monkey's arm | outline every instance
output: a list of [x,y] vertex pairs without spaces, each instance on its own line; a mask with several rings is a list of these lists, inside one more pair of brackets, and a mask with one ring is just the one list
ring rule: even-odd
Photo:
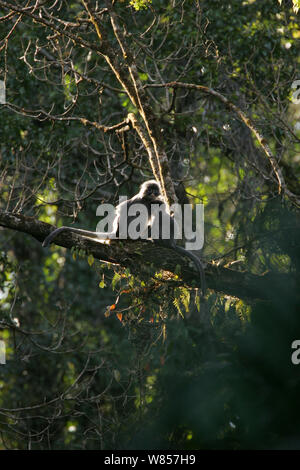
[[109,233],[99,232],[95,232],[76,228],[64,226],[63,227],[57,228],[46,237],[42,245],[44,247],[48,247],[57,235],[64,231],[67,231],[81,235],[91,239],[105,240],[111,238],[114,232]]

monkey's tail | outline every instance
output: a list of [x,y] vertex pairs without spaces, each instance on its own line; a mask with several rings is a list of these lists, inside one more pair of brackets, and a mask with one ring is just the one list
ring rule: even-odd
[[45,239],[42,245],[44,247],[48,247],[51,243],[61,232],[66,231],[73,233],[78,234],[89,239],[96,240],[105,240],[113,238],[115,238],[115,233],[113,232],[106,233],[98,232],[94,232],[86,230],[71,227],[63,226],[61,227],[56,229],[49,234]]
[[51,232],[45,239],[42,245],[44,247],[48,247],[56,236],[63,231],[65,231],[69,228],[64,226],[59,228],[58,228]]
[[56,229],[49,234],[45,239],[42,245],[44,247],[48,247],[54,239],[55,238],[62,232],[69,232],[77,234],[84,236],[88,236],[88,237],[93,239],[98,238],[97,232],[93,232],[81,229],[78,229],[74,227],[63,226],[61,227]]
[[204,269],[202,264],[199,258],[191,252],[187,250],[180,246],[176,245],[174,248],[180,253],[188,257],[193,261],[197,268],[199,273],[201,285],[202,296],[204,296],[206,291],[206,284],[205,280]]

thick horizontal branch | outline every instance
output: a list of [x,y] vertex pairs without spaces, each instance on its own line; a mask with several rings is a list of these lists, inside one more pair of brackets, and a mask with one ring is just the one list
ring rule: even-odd
[[[55,243],[60,246],[68,248],[75,246],[85,250],[94,256],[94,258],[126,267],[144,270],[145,266],[149,266],[149,272],[163,269],[172,273],[177,273],[180,265],[180,277],[185,284],[190,287],[200,287],[200,281],[198,272],[192,263],[187,257],[179,255],[171,249],[159,247],[148,241],[114,240],[109,245],[84,238],[79,235],[66,232],[63,232],[57,236]],[[239,298],[269,300],[276,287],[282,286],[282,290],[287,285],[290,291],[296,289],[296,281],[290,274],[270,273],[260,276],[245,272],[240,272],[208,263],[205,268],[207,288]],[[0,226],[31,235],[41,243],[49,233],[55,228],[51,225],[28,216],[0,211]]]

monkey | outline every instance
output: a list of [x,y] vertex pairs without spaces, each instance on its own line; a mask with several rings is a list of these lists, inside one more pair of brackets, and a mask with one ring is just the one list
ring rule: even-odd
[[[53,231],[46,237],[43,243],[43,247],[49,246],[56,236],[62,232],[67,231],[81,235],[89,239],[98,240],[118,239],[122,238],[122,227],[128,230],[132,222],[137,220],[136,212],[140,212],[144,208],[144,217],[139,217],[138,221],[139,227],[139,235],[136,237],[133,233],[126,234],[125,238],[138,239],[149,239],[162,246],[172,249],[178,253],[186,256],[190,258],[196,266],[200,276],[202,294],[204,297],[206,288],[204,273],[204,269],[199,258],[190,251],[176,244],[175,237],[178,227],[174,216],[169,213],[163,196],[161,190],[160,184],[155,180],[149,180],[142,184],[138,193],[130,199],[122,202],[116,207],[116,214],[113,223],[113,230],[110,232],[96,232],[64,226]],[[167,235],[163,234],[163,224],[169,228]]]
[[163,200],[161,194],[160,185],[154,180],[150,180],[143,183],[140,188],[139,193],[134,196],[130,199],[122,202],[116,208],[116,214],[113,223],[113,230],[110,232],[96,232],[65,226],[56,229],[49,234],[45,239],[42,245],[44,247],[49,246],[54,239],[62,232],[67,231],[81,235],[90,239],[99,240],[116,239],[120,238],[120,222],[126,217],[127,228],[136,217],[136,216],[128,214],[132,206],[136,205],[137,209],[139,204],[146,208],[147,212],[147,217],[142,222],[142,226],[139,231],[145,234],[150,221],[151,205],[156,202],[163,203]]

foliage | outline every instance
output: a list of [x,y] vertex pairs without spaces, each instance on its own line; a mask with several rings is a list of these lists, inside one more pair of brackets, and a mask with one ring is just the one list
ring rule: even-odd
[[151,5],[152,1],[153,0],[131,0],[130,3],[137,11],[143,9],[147,9],[150,3]]
[[[299,239],[299,108],[291,100],[292,84],[299,70],[299,35],[296,11],[299,2],[239,1],[220,2],[147,0],[111,2],[120,27],[113,29],[111,13],[105,8],[97,13],[102,42],[81,1],[45,3],[29,2],[22,15],[8,11],[0,0],[1,16],[8,15],[1,23],[0,78],[5,80],[7,101],[0,109],[0,210],[34,217],[49,223],[96,229],[96,207],[104,202],[118,202],[118,195],[134,195],[141,181],[154,176],[143,141],[126,120],[130,112],[147,128],[139,112],[99,48],[112,44],[114,68],[121,64],[121,75],[128,78],[136,69],[142,98],[168,158],[179,201],[205,202],[205,257],[210,290],[204,303],[197,291],[182,283],[180,264],[171,273],[164,270],[156,272],[136,247],[141,263],[130,263],[130,252],[122,245],[127,268],[99,261],[79,247],[70,251],[54,245],[46,250],[31,236],[7,229],[0,230],[0,338],[6,345],[6,365],[0,365],[0,449],[198,449],[299,448],[299,371],[291,361],[291,343],[300,336],[299,295],[300,244]],[[278,273],[280,281],[261,297],[263,284],[258,281],[247,299],[236,284],[237,297],[226,294],[222,278],[212,279],[209,263],[248,278],[255,274]],[[278,192],[278,181],[259,141],[232,108],[205,91],[164,86],[173,81],[199,85],[215,90],[251,117],[275,156],[287,186]],[[116,35],[123,33],[132,58],[122,52]]]

